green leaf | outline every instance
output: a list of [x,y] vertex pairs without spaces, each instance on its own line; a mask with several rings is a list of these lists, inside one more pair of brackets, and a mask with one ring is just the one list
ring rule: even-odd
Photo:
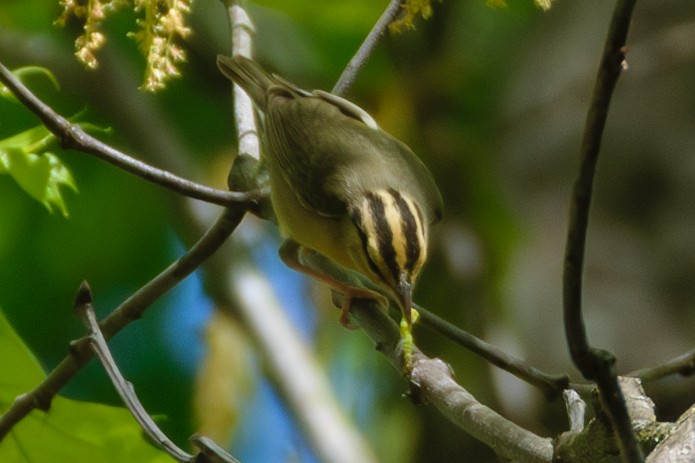
[[23,149],[26,152],[36,152],[45,150],[49,145],[55,141],[55,136],[43,126],[41,125],[7,138],[0,141],[0,149],[11,147],[15,147]]
[[27,348],[0,311],[0,372],[4,372],[0,376],[0,411],[4,411],[8,402],[8,396],[10,401],[16,396],[36,386],[45,376],[40,364]]
[[65,218],[69,216],[68,211],[59,186],[64,185],[77,192],[77,187],[69,170],[55,154],[48,152],[41,152],[56,139],[45,127],[39,126],[4,140],[0,141],[0,174],[7,173],[31,196],[40,202],[51,212],[56,208],[60,210]]
[[[16,425],[0,443],[0,461],[18,463],[90,463],[94,462],[113,463],[129,462],[138,463],[172,463],[173,459],[144,440],[141,430],[128,411],[122,408],[72,400],[57,396],[53,400],[50,410],[46,412],[35,410]],[[0,411],[4,413],[18,395],[29,391],[38,385],[45,376],[37,360],[23,343],[0,311]]]
[[[49,69],[37,66],[26,66],[13,70],[12,73],[21,80],[25,75],[38,74],[45,75],[54,85],[57,91],[60,88],[57,80]],[[0,96],[10,101],[17,102],[16,98],[12,92],[4,85],[0,84]]]

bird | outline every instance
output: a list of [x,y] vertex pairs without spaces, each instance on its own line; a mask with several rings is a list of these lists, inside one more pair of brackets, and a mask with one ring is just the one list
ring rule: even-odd
[[[222,74],[240,86],[249,96],[263,116],[267,146],[263,153],[268,169],[271,204],[282,234],[286,239],[280,250],[280,256],[286,265],[323,281],[344,295],[340,323],[350,327],[349,316],[352,298],[372,299],[385,306],[388,295],[396,302],[402,314],[401,335],[412,340],[412,294],[414,285],[427,258],[429,230],[443,216],[443,200],[431,173],[408,146],[383,130],[367,112],[348,100],[321,90],[306,91],[275,74],[267,73],[257,62],[245,57],[217,55],[217,65]],[[367,277],[379,291],[344,282],[304,263],[314,252],[337,264]]]

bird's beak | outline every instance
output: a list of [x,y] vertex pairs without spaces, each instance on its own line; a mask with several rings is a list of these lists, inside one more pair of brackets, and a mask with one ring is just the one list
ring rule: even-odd
[[401,273],[400,279],[396,289],[396,295],[400,304],[403,315],[407,322],[409,328],[412,326],[411,312],[412,304],[412,285],[407,277],[405,273]]

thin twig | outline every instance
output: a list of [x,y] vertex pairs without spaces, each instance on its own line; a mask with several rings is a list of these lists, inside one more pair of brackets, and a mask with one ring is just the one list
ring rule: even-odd
[[419,306],[414,305],[420,314],[419,322],[485,359],[494,365],[512,374],[522,380],[540,389],[549,401],[560,395],[569,385],[569,379],[567,375],[553,375],[545,373],[529,365],[525,362],[506,353],[497,347],[484,341],[428,311]]
[[[244,216],[244,210],[227,208],[210,228],[189,251],[126,300],[101,323],[101,329],[107,341],[131,322],[139,318],[152,303],[194,271],[225,242]],[[34,409],[48,410],[53,398],[93,356],[89,341],[84,339],[72,345],[71,353],[60,362],[34,390],[19,396],[0,418],[0,441],[11,431],[12,427],[24,418]]]
[[[432,404],[451,422],[490,447],[500,456],[515,461],[549,463],[552,459],[553,448],[550,439],[544,438],[520,427],[479,402],[467,391],[454,380],[452,370],[440,359],[430,359],[415,347],[409,379],[414,388],[411,394],[416,401]],[[352,299],[351,316],[374,342],[378,349],[398,371],[402,371],[402,342],[399,329],[393,319],[373,301]]]
[[[541,389],[548,399],[552,399],[569,386],[569,378],[565,375],[550,375],[540,371],[521,360],[507,354],[495,346],[484,341],[456,326],[414,303],[413,307],[420,313],[416,326],[420,324],[442,335],[487,360],[496,366]],[[349,286],[364,287],[381,294],[382,290],[377,285],[363,275],[340,266],[319,253],[314,253],[310,259],[302,262],[307,265],[337,281],[349,282]],[[397,303],[391,299],[390,304],[391,311],[400,313]],[[337,297],[336,306],[342,306],[341,295],[333,293]]]
[[207,460],[198,460],[194,463],[203,463],[208,460],[210,463],[233,463],[238,461],[223,448],[211,439],[205,436],[202,436],[198,434],[194,434],[190,439],[193,444],[200,450],[202,455],[198,458],[205,457]]
[[[447,419],[493,449],[499,455],[516,461],[531,462],[550,462],[552,455],[552,446],[549,440],[536,435],[516,425],[480,403],[453,379],[453,374],[442,360],[427,357],[414,346],[413,367],[410,372],[403,372],[403,341],[396,323],[376,302],[370,300],[352,299],[350,312],[351,318],[373,341],[378,349],[399,372],[407,374],[415,389],[413,393],[415,401],[434,404]],[[341,267],[322,255],[317,253],[301,262],[333,279],[346,282],[351,286],[362,286],[378,291],[377,287],[361,274]],[[454,333],[458,341],[463,338],[475,345],[474,349],[482,349],[486,356],[490,354],[483,342],[464,332]],[[416,307],[421,317],[431,322],[437,318],[420,307]],[[333,291],[334,301],[337,307],[342,307],[342,295],[337,291]],[[439,322],[452,331],[451,325],[439,319],[435,323]],[[493,357],[499,353],[492,352]]]
[[262,198],[265,193],[261,191],[241,192],[234,192],[214,189],[191,181],[175,175],[168,171],[156,168],[129,156],[96,139],[84,131],[78,124],[74,124],[64,117],[60,115],[37,97],[0,62],[0,81],[11,90],[18,100],[38,117],[47,129],[57,137],[64,149],[71,149],[92,155],[130,173],[156,184],[160,185],[189,197],[224,206],[240,204],[250,208],[255,207]]
[[573,361],[585,378],[596,381],[603,402],[611,421],[624,461],[633,463],[644,461],[635,439],[622,392],[619,386],[614,368],[615,357],[608,352],[590,347],[583,321],[581,300],[582,286],[582,276],[588,220],[593,186],[593,180],[610,101],[617,81],[625,65],[626,39],[635,0],[619,0],[616,5],[605,44],[590,107],[587,116],[581,148],[580,172],[572,193],[569,224],[564,263],[563,288],[563,301],[566,337]]
[[[162,450],[181,463],[211,463],[206,454],[196,455],[191,455],[180,448],[164,434],[144,408],[137,396],[132,384],[125,379],[119,369],[109,349],[106,341],[99,327],[92,301],[93,300],[91,290],[87,282],[83,281],[79,287],[74,306],[75,312],[82,321],[89,332],[89,340],[91,347],[98,357],[122,400],[137,422],[155,444]],[[215,461],[223,461],[227,463],[240,463],[234,458],[225,452],[217,453]],[[213,447],[207,446],[208,451]]]
[[643,382],[654,381],[672,375],[678,374],[684,376],[690,376],[695,374],[695,349],[693,349],[660,365],[633,371],[624,376],[627,376],[640,378]]
[[[260,138],[258,133],[253,102],[240,86],[235,83],[233,86],[234,90],[234,114],[239,146],[238,153],[250,156],[256,160],[260,160]],[[235,1],[227,9],[231,27],[232,43],[232,54],[252,58],[253,52],[253,35],[255,31],[253,24],[245,10]]]
[[402,0],[390,0],[389,4],[356,53],[346,67],[332,90],[333,94],[340,95],[344,94],[353,83],[357,75],[362,69],[373,52],[376,46],[385,33],[388,26],[396,17],[402,6]]

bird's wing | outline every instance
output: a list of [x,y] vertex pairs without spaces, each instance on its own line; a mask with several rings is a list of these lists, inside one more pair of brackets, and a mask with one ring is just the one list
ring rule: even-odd
[[267,130],[269,145],[268,155],[284,177],[286,182],[293,187],[299,201],[306,208],[325,216],[342,216],[346,209],[346,200],[340,193],[326,187],[337,171],[337,164],[343,144],[331,142],[342,135],[329,130],[336,125],[329,122],[338,112],[333,106],[316,97],[289,96],[279,90],[276,94],[269,97]]
[[367,126],[375,130],[379,128],[375,120],[364,110],[355,104],[338,96],[332,94],[321,90],[314,90],[313,93],[316,96],[338,108],[343,114],[362,122]]
[[277,75],[267,73],[254,61],[240,56],[230,57],[218,56],[218,66],[223,73],[246,90],[261,110],[274,113],[275,124],[269,124],[271,149],[270,153],[288,184],[300,186],[295,189],[299,201],[306,207],[326,216],[342,216],[350,199],[370,188],[391,188],[409,192],[424,209],[429,221],[436,221],[442,214],[441,196],[428,170],[407,146],[380,130],[373,118],[360,107],[342,98],[320,90],[309,92],[300,88]]
[[391,188],[409,193],[422,206],[428,222],[434,222],[441,216],[442,206],[441,196],[428,170],[415,154],[404,144],[380,129],[369,115],[356,105],[336,96],[315,90],[310,97],[291,95],[278,89],[276,96],[268,99],[270,154],[289,185],[297,185],[295,191],[301,204],[323,216],[338,217],[344,216],[348,204],[358,196],[369,190]]
[[401,169],[409,172],[409,175],[399,175],[399,184],[396,189],[403,191],[409,191],[421,208],[424,208],[423,212],[426,216],[429,223],[434,223],[440,220],[443,215],[443,199],[431,173],[427,168],[419,157],[406,145],[388,134],[384,133],[388,140],[393,147],[389,152],[394,153],[394,156],[402,160],[402,164],[393,160],[393,165],[402,165]]

